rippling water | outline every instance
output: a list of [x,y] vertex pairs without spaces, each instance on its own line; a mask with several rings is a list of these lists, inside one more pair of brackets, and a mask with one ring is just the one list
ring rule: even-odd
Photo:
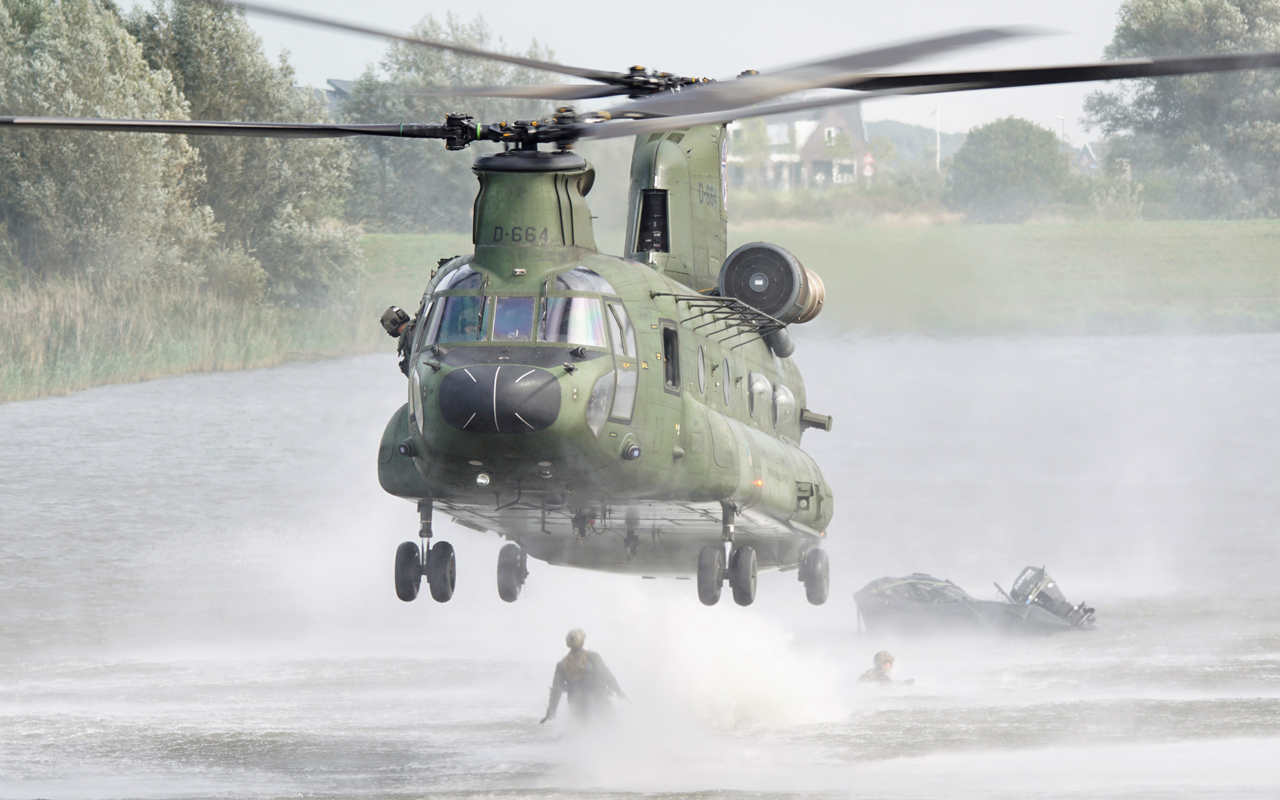
[[[805,437],[839,493],[831,533],[832,601],[810,608],[792,574],[764,574],[755,606],[700,607],[692,584],[579,573],[535,563],[524,596],[512,607],[498,600],[493,578],[499,539],[439,523],[459,552],[459,590],[451,604],[397,602],[390,581],[395,544],[416,534],[414,507],[380,493],[373,464],[381,429],[405,391],[390,356],[292,364],[275,370],[180,377],[0,407],[0,797],[568,796],[831,797],[1161,797],[1274,796],[1280,792],[1280,403],[1280,336],[927,340],[807,336],[796,356],[811,377],[809,406],[836,416],[835,432]],[[1099,631],[1040,640],[895,641],[858,633],[850,593],[877,576],[927,570],[980,593],[1030,564],[1046,564],[1070,597],[1098,607]],[[591,731],[537,724],[565,630],[581,625],[631,695],[611,723]],[[914,686],[869,692],[853,681],[885,647]]]

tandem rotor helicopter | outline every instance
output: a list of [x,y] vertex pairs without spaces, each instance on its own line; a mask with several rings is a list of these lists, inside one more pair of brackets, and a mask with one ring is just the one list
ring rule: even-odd
[[[448,601],[455,588],[455,554],[449,542],[432,542],[435,509],[467,528],[495,532],[510,541],[499,552],[496,583],[502,600],[516,601],[527,576],[526,560],[639,575],[695,576],[701,603],[716,604],[727,581],[736,604],[753,603],[758,569],[795,570],[811,604],[827,601],[829,564],[821,544],[833,515],[834,492],[800,442],[806,429],[832,430],[832,418],[809,409],[787,328],[816,318],[825,302],[822,280],[779,246],[754,242],[727,254],[727,122],[864,100],[876,97],[1280,67],[1280,53],[1220,54],[983,71],[879,73],[915,59],[1025,34],[1013,27],[967,30],[711,82],[633,67],[625,73],[586,69],[441,43],[280,9],[236,3],[248,11],[581,78],[589,84],[440,88],[439,95],[519,97],[565,101],[625,97],[609,109],[579,114],[566,105],[547,119],[486,122],[451,113],[443,123],[325,124],[0,117],[6,128],[294,138],[371,136],[442,139],[449,151],[480,141],[502,143],[503,151],[480,155],[472,166],[479,182],[473,218],[474,253],[444,261],[433,273],[415,318],[393,307],[382,321],[407,349],[408,400],[387,424],[378,452],[378,479],[387,493],[417,502],[422,543],[401,543],[395,558],[395,590],[402,601],[416,599],[424,575],[433,600]],[[578,140],[635,136],[624,255],[598,253],[587,202],[595,170],[571,149]],[[832,91],[820,97],[786,99],[818,88]]]

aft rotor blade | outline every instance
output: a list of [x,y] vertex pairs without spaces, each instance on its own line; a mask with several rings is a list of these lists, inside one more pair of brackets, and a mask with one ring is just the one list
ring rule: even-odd
[[244,2],[225,2],[221,0],[200,0],[210,5],[226,7],[239,7],[254,13],[349,32],[389,39],[407,44],[451,52],[463,55],[497,61],[604,82],[616,82],[626,78],[624,74],[575,67],[519,56],[496,53],[458,45],[424,39],[388,30],[270,6]]
[[1255,69],[1280,68],[1280,52],[1164,57],[1067,66],[868,77],[840,88],[857,90],[847,97],[833,95],[788,102],[771,102],[744,108],[660,118],[617,120],[581,126],[583,138],[609,138],[685,128],[693,125],[726,123],[738,119],[768,116],[810,109],[852,104],[887,96],[931,94],[1051,84],[1183,75]]
[[[848,83],[838,88],[860,90],[874,90],[913,87],[968,86],[972,88],[998,88],[1183,75],[1280,67],[1280,52],[1259,52],[1194,56],[1158,57],[1072,65],[979,71],[905,74],[866,77]],[[935,91],[951,91],[939,88]]]
[[748,106],[788,94],[810,89],[842,87],[869,70],[881,69],[924,57],[986,44],[1009,38],[1040,33],[1037,29],[1008,27],[966,30],[869,50],[862,50],[791,66],[766,74],[741,76],[737,79],[698,85],[637,100],[608,110],[613,117],[630,116],[669,116],[707,113]]
[[397,96],[461,97],[468,96],[532,99],[565,100],[587,99],[628,94],[631,90],[624,87],[591,85],[553,85],[457,87],[433,87],[396,93]]
[[436,133],[445,126],[414,124],[342,124],[274,123],[146,120],[121,120],[80,118],[0,116],[0,128],[7,127],[38,130],[53,130],[235,136],[270,138],[339,138],[367,135],[412,138],[447,138]]
[[793,101],[779,101],[741,108],[675,116],[579,123],[576,129],[581,138],[613,138],[686,128],[697,125],[728,123],[740,119],[770,116],[817,108],[855,104],[881,97],[936,93],[940,91],[958,91],[987,87],[970,85],[941,87],[907,87],[829,96]]

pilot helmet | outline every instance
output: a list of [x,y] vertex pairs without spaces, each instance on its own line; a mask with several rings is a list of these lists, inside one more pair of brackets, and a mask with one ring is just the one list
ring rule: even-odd
[[395,337],[399,336],[399,329],[405,323],[409,322],[410,318],[408,314],[402,309],[393,305],[383,314],[380,321],[384,329],[390,336]]

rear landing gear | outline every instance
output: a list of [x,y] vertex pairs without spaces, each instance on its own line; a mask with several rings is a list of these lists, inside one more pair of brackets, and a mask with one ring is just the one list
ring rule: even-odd
[[456,560],[453,546],[446,542],[438,542],[427,550],[432,534],[431,520],[432,504],[431,499],[423,499],[418,503],[421,525],[419,534],[423,544],[422,550],[414,542],[404,542],[397,549],[395,565],[395,586],[397,597],[406,603],[415,600],[419,593],[422,577],[426,576],[432,598],[438,602],[447,602],[453,595],[456,583]]
[[517,600],[528,574],[527,567],[527,556],[517,544],[509,543],[500,550],[497,566],[497,585],[500,598],[507,603],[511,603]]
[[722,585],[726,577],[724,547],[720,544],[706,546],[700,550],[697,573],[697,584],[699,600],[705,605],[710,606],[717,604],[721,595]]
[[745,606],[752,604],[756,596],[757,578],[757,562],[754,549],[748,546],[741,546],[731,552],[729,562],[729,580],[734,600],[738,605]]
[[820,606],[827,601],[829,590],[829,560],[825,551],[815,548],[806,553],[800,565],[800,578],[804,583],[807,601],[811,604]]

